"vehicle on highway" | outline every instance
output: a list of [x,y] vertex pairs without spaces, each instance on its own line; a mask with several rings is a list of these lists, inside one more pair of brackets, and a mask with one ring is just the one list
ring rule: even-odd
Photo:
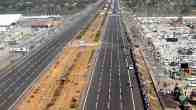
[[22,47],[20,48],[13,48],[12,50],[15,52],[29,52],[29,49]]
[[129,70],[133,70],[134,69],[133,65],[129,65],[128,68]]

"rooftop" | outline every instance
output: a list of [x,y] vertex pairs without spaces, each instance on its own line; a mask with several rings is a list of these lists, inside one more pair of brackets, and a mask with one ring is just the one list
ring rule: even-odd
[[1,15],[0,16],[0,26],[8,26],[12,24],[12,23],[16,23],[22,16],[22,14],[3,14]]

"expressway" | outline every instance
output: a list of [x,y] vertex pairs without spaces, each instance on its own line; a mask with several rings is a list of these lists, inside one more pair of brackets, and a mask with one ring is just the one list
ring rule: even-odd
[[87,93],[86,97],[83,102],[82,109],[83,110],[144,110],[144,107],[142,98],[138,84],[136,76],[133,70],[128,70],[128,65],[132,64],[131,58],[124,53],[123,48],[127,46],[128,42],[125,37],[123,27],[122,29],[121,19],[120,15],[118,15],[119,4],[118,0],[113,1],[113,14],[108,16],[106,28],[102,41],[102,45],[99,52],[94,72],[92,73],[92,77],[89,84],[89,88],[88,88],[86,93]]
[[37,79],[41,72],[42,71],[48,66],[55,57],[62,49],[66,44],[69,41],[73,38],[75,34],[81,30],[84,26],[88,24],[88,23],[95,14],[97,9],[100,5],[97,5],[97,7],[95,7],[85,15],[83,16],[68,29],[57,36],[56,36],[45,44],[41,46],[41,47],[34,51],[28,56],[23,59],[24,60],[19,62],[13,67],[0,72],[0,110],[10,110],[14,109],[16,101],[18,101],[21,97],[21,96],[25,90],[26,91],[30,84]]

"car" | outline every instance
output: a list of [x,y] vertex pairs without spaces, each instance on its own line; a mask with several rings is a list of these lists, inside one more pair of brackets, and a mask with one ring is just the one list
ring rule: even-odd
[[129,65],[128,68],[129,70],[133,70],[134,69],[133,65]]

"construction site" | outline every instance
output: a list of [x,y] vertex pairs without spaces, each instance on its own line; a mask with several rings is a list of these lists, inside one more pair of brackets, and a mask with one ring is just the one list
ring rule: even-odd
[[[154,60],[157,64],[153,68],[157,69],[158,67],[160,71],[161,72],[154,74],[154,76],[157,82],[157,86],[161,95],[164,97],[167,97],[163,95],[165,95],[173,94],[175,88],[179,87],[181,92],[182,92],[182,96],[180,96],[181,100],[185,101],[184,97],[186,97],[192,102],[194,102],[195,84],[194,80],[195,80],[195,46],[196,48],[195,42],[195,38],[194,40],[195,34],[194,27],[195,17],[191,17],[186,16],[188,17],[166,17],[160,18],[156,17],[148,18],[138,18],[141,24],[143,31],[142,35],[143,33],[144,39],[148,40],[146,42],[148,46],[149,51],[149,55],[153,56]],[[168,101],[167,99],[166,104],[173,105]]]

